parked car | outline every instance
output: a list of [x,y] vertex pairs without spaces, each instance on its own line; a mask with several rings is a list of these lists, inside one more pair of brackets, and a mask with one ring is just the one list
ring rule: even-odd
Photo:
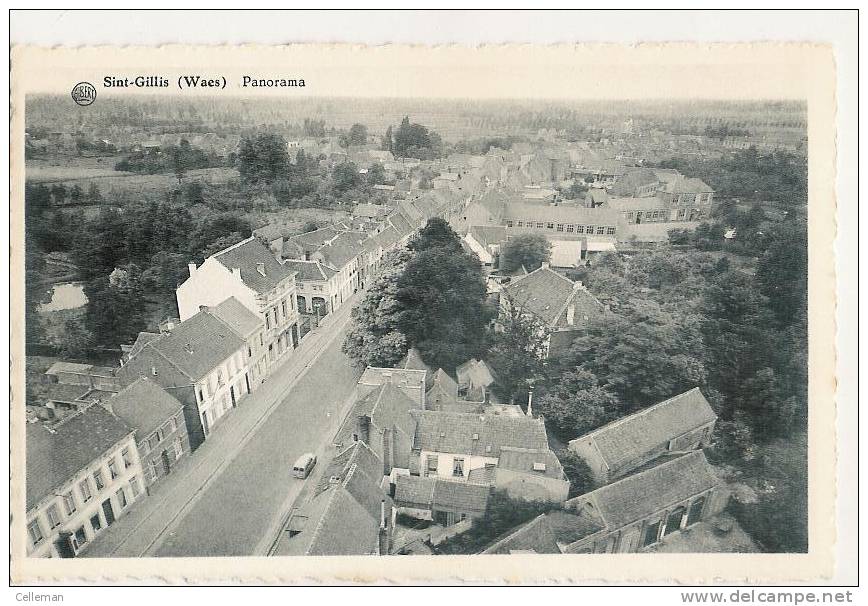
[[293,474],[295,478],[306,479],[317,462],[317,459],[315,455],[311,453],[305,453],[297,459],[293,466]]

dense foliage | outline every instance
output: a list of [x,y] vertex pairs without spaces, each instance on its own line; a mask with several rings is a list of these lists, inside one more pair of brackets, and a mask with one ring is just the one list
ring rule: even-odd
[[523,267],[529,272],[539,268],[543,263],[550,261],[552,244],[544,235],[528,233],[519,235],[509,239],[502,247],[499,267],[503,272],[512,273],[518,271]]
[[137,151],[117,163],[114,169],[121,171],[149,174],[168,172],[174,172],[180,181],[188,170],[206,168],[223,165],[223,160],[215,156],[210,156],[202,150],[194,147],[185,139],[181,139],[178,146],[170,145],[161,147],[157,149]]
[[383,147],[398,157],[407,157],[428,160],[441,157],[445,154],[443,141],[437,133],[420,124],[410,123],[409,117],[405,116],[398,129],[393,130],[391,126],[387,129],[383,142]]

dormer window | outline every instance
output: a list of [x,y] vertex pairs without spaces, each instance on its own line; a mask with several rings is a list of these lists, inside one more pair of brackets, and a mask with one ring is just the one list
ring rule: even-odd
[[472,439],[475,440],[479,440],[479,434],[477,433],[473,433],[472,435]]
[[533,464],[533,471],[538,472],[543,472],[543,474],[546,470],[546,464],[541,462],[536,462],[534,463]]
[[152,376],[158,376],[158,372],[156,367],[154,366],[151,367],[151,372]]

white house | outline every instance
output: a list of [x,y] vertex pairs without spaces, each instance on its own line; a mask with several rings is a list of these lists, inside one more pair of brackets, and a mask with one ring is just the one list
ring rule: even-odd
[[262,344],[267,352],[266,362],[269,367],[299,344],[297,296],[295,278],[296,272],[277,259],[270,249],[255,238],[251,237],[211,256],[198,269],[194,263],[189,263],[190,277],[176,289],[180,320],[185,320],[198,313],[201,306],[214,307],[233,296],[242,304],[262,319],[265,325]]

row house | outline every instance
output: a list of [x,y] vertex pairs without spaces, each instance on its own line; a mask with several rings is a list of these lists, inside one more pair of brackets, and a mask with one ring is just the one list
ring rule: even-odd
[[332,311],[333,293],[339,292],[339,273],[317,261],[288,259],[284,264],[296,273],[297,305],[300,312],[324,317]]
[[546,356],[553,356],[567,349],[581,330],[585,328],[592,319],[600,316],[606,308],[578,281],[574,282],[552,269],[545,262],[540,268],[513,280],[500,290],[500,317],[497,322],[496,329],[516,310],[523,314],[536,319],[545,342]]
[[668,537],[691,527],[720,513],[726,505],[728,493],[701,451],[694,451],[667,460],[566,502],[564,509],[546,513],[523,525],[485,549],[483,554],[537,553],[548,554],[571,553],[633,553],[647,551]]
[[198,268],[194,263],[189,264],[190,277],[176,289],[180,320],[186,320],[199,312],[201,306],[215,307],[229,297],[235,297],[241,304],[260,318],[264,322],[263,339],[265,373],[270,372],[270,367],[298,346],[300,337],[295,272],[278,260],[272,251],[254,236],[209,257]]
[[394,501],[398,514],[403,514],[419,519],[431,520],[438,524],[447,527],[465,520],[482,518],[485,514],[491,490],[490,484],[479,484],[470,482],[456,481],[435,477],[401,475],[396,478]]
[[249,369],[252,362],[247,341],[207,310],[202,310],[177,325],[169,332],[164,333],[146,343],[123,364],[116,374],[123,385],[130,385],[143,376],[151,379],[184,405],[184,413],[191,450],[195,450],[207,437],[219,420],[252,391],[254,386]]
[[697,387],[686,392],[612,422],[569,442],[569,449],[577,454],[586,462],[598,484],[605,483],[629,473],[652,460],[662,456],[699,449],[709,444],[717,417],[707,400]]
[[141,463],[146,490],[148,490],[169,474],[178,461],[190,453],[190,444],[182,404],[148,377],[141,377],[122,390],[103,405],[135,431],[135,439]]
[[87,549],[96,536],[130,510],[134,502],[143,497],[142,468],[135,440],[135,430],[100,405],[92,405],[51,426],[29,422],[26,429],[26,550],[28,557],[74,557]]

